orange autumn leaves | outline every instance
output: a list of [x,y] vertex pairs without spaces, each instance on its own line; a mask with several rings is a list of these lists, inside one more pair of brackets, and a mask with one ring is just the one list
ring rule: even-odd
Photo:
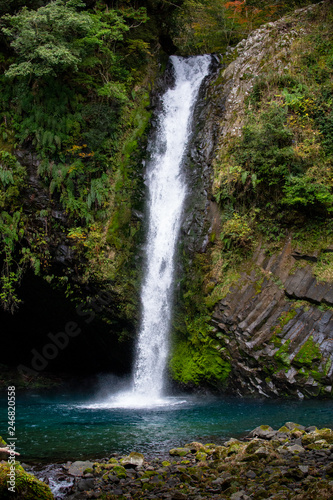
[[258,2],[262,8],[257,7],[253,1],[251,6],[247,4],[246,0],[235,0],[233,1],[223,2],[226,10],[226,16],[231,19],[236,23],[244,26],[249,25],[249,29],[253,29],[263,23],[269,21],[273,17],[276,12],[278,8],[278,4],[271,4],[268,2]]

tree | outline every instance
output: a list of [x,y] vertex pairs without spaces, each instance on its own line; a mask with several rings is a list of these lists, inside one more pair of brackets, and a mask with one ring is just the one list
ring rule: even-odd
[[3,17],[8,26],[3,29],[4,34],[10,38],[12,47],[18,56],[18,61],[12,64],[6,72],[7,77],[28,77],[39,78],[49,75],[56,76],[69,69],[73,72],[77,72],[80,64],[87,55],[102,47],[102,45],[122,39],[125,32],[129,30],[122,16],[113,10],[106,21],[101,20],[102,13],[92,14],[78,10],[86,5],[80,0],[56,0],[36,10],[28,10],[25,6],[16,16],[7,15]]

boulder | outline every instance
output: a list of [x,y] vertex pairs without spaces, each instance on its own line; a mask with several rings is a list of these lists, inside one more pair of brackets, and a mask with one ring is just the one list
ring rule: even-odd
[[129,455],[124,457],[120,462],[123,467],[128,468],[135,468],[139,466],[142,466],[144,461],[144,457],[141,453],[135,452],[131,452]]
[[68,469],[68,473],[73,476],[77,476],[79,477],[84,475],[84,471],[87,469],[92,469],[94,464],[92,463],[94,462],[86,461],[74,461],[68,468],[66,467]]
[[258,437],[264,439],[270,439],[275,436],[275,435],[277,431],[274,431],[273,428],[267,425],[263,425],[256,427],[254,430],[249,433],[249,437]]
[[179,457],[185,456],[190,453],[191,453],[191,450],[188,448],[183,448],[179,447],[181,448],[175,448],[170,450],[169,453],[172,456],[181,456]]

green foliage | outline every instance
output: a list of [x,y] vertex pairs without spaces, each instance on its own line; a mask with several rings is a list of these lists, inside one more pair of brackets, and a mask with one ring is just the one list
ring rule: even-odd
[[12,64],[6,73],[7,77],[19,77],[32,76],[38,78],[48,75],[56,75],[70,68],[74,71],[78,71],[78,66],[84,55],[82,48],[84,38],[93,33],[93,20],[86,12],[77,13],[73,3],[60,0],[55,0],[35,11],[29,10],[25,7],[15,16],[6,15],[3,19],[8,23],[8,27],[2,30],[11,40],[11,45],[19,56],[19,62]]
[[293,171],[297,171],[297,165],[292,148],[292,131],[286,126],[287,116],[286,110],[273,104],[269,109],[260,116],[260,122],[257,124],[254,117],[244,129],[242,138],[240,143],[236,146],[234,151],[236,162],[248,171],[257,175],[259,181],[265,181],[265,187],[261,184],[258,188],[265,189],[269,186],[273,186],[273,191],[276,186],[281,186],[285,178]]
[[129,29],[123,17],[114,10],[105,13],[97,12],[93,15],[77,9],[86,5],[82,2],[55,0],[35,11],[24,8],[14,16],[7,15],[2,17],[9,27],[3,28],[4,34],[10,38],[12,47],[19,56],[18,62],[12,64],[5,74],[9,77],[33,77],[38,79],[49,75],[56,76],[70,69],[71,72],[78,72],[80,64],[87,63],[87,57],[96,64],[100,64],[100,59],[90,59],[97,49],[112,58],[113,54],[110,50],[110,45],[123,39],[123,35]]
[[312,27],[313,33],[306,38],[301,48],[294,48],[293,57],[302,61],[306,68],[295,63],[292,70],[283,74],[266,74],[257,78],[252,91],[247,100],[248,110],[241,138],[231,141],[216,163],[216,174],[214,184],[214,193],[217,201],[223,205],[230,204],[237,213],[245,213],[252,207],[259,207],[261,211],[253,222],[252,227],[275,240],[285,236],[287,227],[310,222],[311,218],[320,217],[322,223],[326,218],[331,216],[333,203],[332,161],[333,140],[332,111],[333,96],[331,86],[327,79],[319,81],[315,76],[317,71],[309,69],[321,66],[329,75],[333,74],[331,63],[332,29],[332,19],[326,15],[327,22],[323,24],[318,10],[318,27]]
[[243,216],[243,218],[239,213],[234,213],[231,219],[228,220],[223,224],[223,228],[221,234],[221,238],[226,248],[230,248],[231,244],[237,246],[244,247],[249,246],[252,236],[252,230],[249,224],[248,218]]
[[16,293],[17,286],[20,282],[22,273],[22,269],[14,259],[14,253],[16,244],[22,237],[24,233],[21,220],[21,212],[14,212],[12,216],[7,212],[3,211],[0,215],[0,235],[1,250],[3,254],[4,262],[2,274],[0,278],[0,301],[4,309],[13,313],[20,301]]
[[282,204],[295,207],[297,208],[313,206],[321,206],[326,208],[328,212],[333,212],[333,194],[330,186],[319,183],[314,183],[312,179],[306,175],[303,176],[290,176],[284,187],[284,193],[285,195],[281,201]]
[[313,269],[315,275],[319,281],[329,282],[333,282],[333,254],[330,252],[325,253],[321,251],[320,257],[315,265]]
[[19,199],[21,192],[25,184],[26,178],[26,169],[22,166],[20,164],[13,155],[5,151],[0,151],[0,210],[8,209],[10,210],[21,205],[21,201]]
[[231,366],[229,362],[221,358],[221,357],[212,345],[212,339],[211,342],[200,347],[196,346],[189,342],[179,342],[176,346],[171,359],[169,366],[172,376],[176,380],[185,384],[196,384],[208,382],[213,385],[220,385],[226,382],[226,380],[231,370]]

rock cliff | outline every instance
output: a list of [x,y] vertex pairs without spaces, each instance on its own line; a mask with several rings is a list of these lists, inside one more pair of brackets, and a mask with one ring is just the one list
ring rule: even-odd
[[[216,336],[229,352],[232,360],[231,386],[240,394],[252,394],[257,393],[268,396],[291,395],[300,397],[309,396],[328,395],[332,394],[333,368],[333,311],[326,306],[333,306],[331,284],[318,282],[314,275],[308,259],[315,258],[311,255],[300,255],[293,251],[290,238],[281,252],[270,257],[266,255],[262,248],[258,246],[252,261],[252,269],[243,272],[239,281],[217,305],[214,310],[212,322]],[[296,267],[300,264],[306,263],[305,267]]]
[[[206,195],[206,206],[192,213],[201,215],[201,231],[195,231],[196,245],[189,236],[196,223],[196,216],[186,219],[183,238],[190,255],[190,274],[196,273],[194,252],[207,252],[200,264],[200,284],[202,291],[201,302],[208,307],[197,306],[196,319],[211,317],[209,333],[198,329],[199,321],[187,322],[188,332],[196,325],[196,333],[188,335],[187,349],[205,349],[208,343],[224,362],[229,364],[231,370],[226,380],[223,374],[223,388],[241,395],[288,396],[302,397],[332,396],[333,374],[333,291],[331,274],[322,277],[317,268],[332,251],[331,240],[317,241],[310,235],[311,243],[308,247],[300,242],[293,223],[287,223],[286,235],[273,245],[265,235],[256,234],[255,241],[246,250],[235,249],[241,256],[231,278],[222,270],[229,265],[221,239],[223,235],[223,215],[225,208],[219,201],[218,194],[222,182],[229,183],[232,176],[226,153],[231,143],[241,137],[248,115],[257,111],[248,108],[248,102],[256,85],[264,78],[273,81],[287,81],[292,67],[297,63],[297,51],[304,46],[313,29],[312,19],[320,6],[309,6],[275,22],[264,25],[228,52],[222,59],[221,69],[212,78],[205,98],[206,104],[197,121],[197,128],[201,128],[201,116],[206,123],[193,142],[190,157],[204,186],[200,191]],[[173,377],[189,386],[198,384],[198,379],[191,380],[185,367],[180,369],[179,364],[187,365],[187,360],[179,354],[176,347],[170,366]],[[220,380],[199,369],[201,382],[219,386]],[[193,292],[191,300],[200,300]],[[176,342],[183,342],[181,333]]]

